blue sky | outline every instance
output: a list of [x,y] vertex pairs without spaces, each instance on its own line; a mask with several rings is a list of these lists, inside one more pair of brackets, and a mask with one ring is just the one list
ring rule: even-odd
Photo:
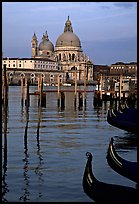
[[65,23],[68,17],[70,18],[74,32],[80,39],[83,51],[90,57],[94,64],[105,64],[109,65],[118,61],[128,62],[137,61],[137,2],[2,2],[2,50],[5,57],[31,57],[31,40],[34,33],[35,32],[40,43],[43,33],[48,32],[49,40],[55,45],[57,39],[63,32]]

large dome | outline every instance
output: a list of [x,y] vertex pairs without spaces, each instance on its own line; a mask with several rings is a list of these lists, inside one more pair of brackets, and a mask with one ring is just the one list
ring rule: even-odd
[[47,30],[45,35],[43,35],[41,43],[39,45],[39,50],[44,51],[42,50],[52,51],[53,52],[54,51],[54,47],[52,43],[48,38],[48,37]]
[[71,20],[70,22],[69,17],[68,15],[68,19],[65,24],[64,31],[58,38],[56,42],[56,47],[70,46],[77,47],[81,47],[81,43],[80,40],[77,35],[73,33],[72,25],[71,24]]
[[56,46],[68,46],[81,47],[80,39],[79,39],[77,35],[76,36],[73,32],[67,31],[69,32],[65,32],[59,36],[56,42]]

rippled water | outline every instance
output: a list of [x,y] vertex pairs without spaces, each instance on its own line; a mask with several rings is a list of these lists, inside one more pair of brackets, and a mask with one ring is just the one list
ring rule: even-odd
[[[28,111],[25,106],[21,107],[21,87],[9,87],[9,100],[7,113],[3,109],[2,126],[2,179],[3,201],[13,201],[18,202],[22,201],[49,202],[59,202],[63,201],[68,202],[91,202],[92,200],[84,193],[82,185],[82,179],[86,162],[85,152],[90,151],[93,155],[93,169],[97,179],[108,183],[112,183],[135,187],[135,183],[113,171],[109,166],[106,159],[107,148],[111,137],[113,137],[119,154],[124,158],[135,161],[137,160],[136,154],[137,150],[136,146],[136,136],[119,129],[108,124],[106,120],[106,116],[109,106],[109,102],[103,103],[102,107],[96,108],[93,104],[93,92],[86,93],[86,109],[84,106],[80,111],[77,107],[76,110],[73,105],[74,93],[72,92],[65,93],[65,109],[61,110],[57,105],[57,93],[55,92],[47,93],[46,100],[46,107],[38,108],[38,97],[33,95],[30,98],[30,105]],[[33,92],[37,90],[37,87],[31,87],[29,91]],[[87,87],[88,90],[92,90],[94,87]]]

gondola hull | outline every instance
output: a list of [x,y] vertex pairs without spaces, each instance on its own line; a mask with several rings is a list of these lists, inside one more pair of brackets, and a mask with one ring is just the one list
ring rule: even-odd
[[111,125],[126,131],[133,133],[137,133],[137,109],[129,108],[122,111],[123,112],[115,111],[115,113],[112,109],[108,110],[107,117],[107,122]]
[[100,203],[123,203],[137,203],[137,190],[133,188],[125,186],[118,185],[101,182],[95,178],[95,177],[92,171],[92,157],[91,153],[87,153],[87,161],[83,177],[83,188],[85,193],[94,201]]
[[117,153],[114,148],[113,142],[113,138],[111,138],[107,152],[107,157],[106,155],[107,161],[110,167],[118,173],[122,175],[135,182],[139,181],[138,180],[137,169],[137,162],[132,162],[124,159],[120,157]]

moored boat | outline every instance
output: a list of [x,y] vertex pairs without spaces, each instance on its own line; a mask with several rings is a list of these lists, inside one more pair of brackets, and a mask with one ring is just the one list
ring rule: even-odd
[[137,109],[133,108],[129,108],[125,109],[123,112],[117,111],[112,110],[114,109],[109,109],[107,115],[107,122],[111,125],[126,131],[134,133],[137,133]]
[[109,166],[118,173],[122,175],[135,182],[137,182],[138,178],[137,171],[137,162],[129,161],[124,159],[118,155],[116,151],[115,150],[113,142],[114,140],[112,137],[107,151],[107,156],[106,156]]
[[99,181],[94,175],[94,174],[92,170],[92,154],[89,152],[86,153],[87,158],[87,162],[85,168],[83,178],[83,183],[82,183],[84,191],[90,198],[96,202],[106,203],[104,202],[111,203],[137,203],[137,191],[136,189],[131,187],[118,185],[114,184],[111,184]]

